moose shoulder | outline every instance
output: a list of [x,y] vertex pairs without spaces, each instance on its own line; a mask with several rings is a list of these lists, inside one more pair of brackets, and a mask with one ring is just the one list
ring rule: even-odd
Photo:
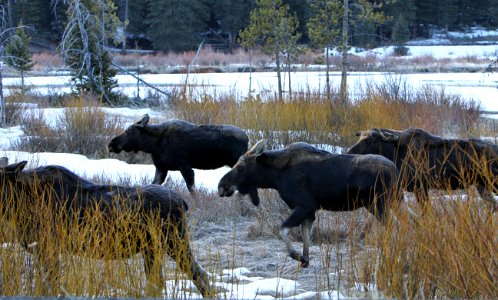
[[[291,215],[282,223],[280,233],[286,244],[288,252],[293,259],[299,260],[305,268],[309,263],[309,248],[311,227],[315,219],[315,212],[321,208],[332,211],[346,211],[358,208],[365,207],[380,220],[384,221],[388,202],[394,194],[397,177],[397,168],[390,160],[378,155],[347,155],[333,154],[316,148],[306,143],[294,143],[285,148],[278,150],[265,151],[264,141],[260,141],[241,157],[237,163],[220,181],[218,187],[219,195],[229,197],[237,190],[242,194],[248,194],[255,205],[259,205],[258,188],[269,188],[277,190],[282,199],[292,211]],[[303,255],[298,254],[291,244],[288,235],[291,228],[301,225],[303,237]]]
[[348,153],[357,154],[379,154],[393,161],[399,169],[404,189],[415,193],[419,201],[423,198],[428,200],[428,192],[430,188],[441,189],[453,189],[466,188],[474,184],[482,198],[496,205],[491,193],[498,188],[495,178],[498,174],[498,147],[494,144],[478,139],[445,139],[418,128],[411,128],[401,131],[386,129],[373,128],[366,131],[357,132],[358,142],[349,149]]
[[169,170],[180,171],[190,192],[194,190],[194,173],[193,168],[200,169],[214,169],[226,166],[233,166],[241,155],[247,151],[249,139],[244,131],[237,127],[229,125],[197,125],[181,120],[169,120],[163,123],[155,125],[149,125],[149,115],[144,115],[141,120],[132,125],[122,134],[112,139],[108,146],[109,150],[116,153],[125,152],[136,152],[140,151],[151,154],[156,170],[153,184],[163,184]]
[[[139,187],[129,187],[114,185],[104,185],[96,184],[78,176],[66,168],[57,165],[39,167],[31,170],[23,170],[26,165],[26,161],[8,165],[5,160],[0,160],[0,174],[2,218],[17,220],[19,241],[25,247],[31,244],[44,245],[41,241],[46,240],[48,233],[55,240],[73,228],[67,226],[88,226],[88,216],[94,212],[104,220],[102,226],[94,224],[94,219],[90,219],[97,229],[83,230],[88,236],[80,240],[106,240],[112,232],[124,231],[127,235],[117,238],[125,247],[116,247],[112,252],[113,257],[99,253],[98,249],[88,252],[82,247],[69,247],[70,253],[77,255],[86,255],[116,259],[142,252],[147,280],[152,274],[161,280],[161,257],[165,252],[178,262],[177,267],[190,276],[201,293],[206,296],[211,294],[207,274],[194,258],[190,249],[186,225],[185,213],[188,208],[186,203],[179,194],[168,188],[160,185],[150,185]],[[130,228],[118,228],[119,220],[128,215],[133,216],[133,222],[129,223]],[[49,261],[53,255],[38,255],[41,265],[55,265]],[[46,222],[49,215],[57,216],[53,222]],[[152,240],[163,241],[164,245],[153,245]],[[48,251],[44,246],[40,246],[40,254]],[[52,274],[46,278],[55,278],[58,274]],[[151,224],[157,216],[159,221]],[[157,232],[152,228],[158,228]],[[162,236],[158,236],[158,231]]]

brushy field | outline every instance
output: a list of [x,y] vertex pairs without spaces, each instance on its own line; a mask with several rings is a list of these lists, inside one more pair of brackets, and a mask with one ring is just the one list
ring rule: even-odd
[[[308,270],[300,269],[296,264],[276,271],[283,278],[294,278],[299,274],[303,275],[298,281],[319,291],[336,289],[345,295],[357,298],[372,297],[371,291],[377,291],[382,297],[405,298],[470,298],[489,299],[498,298],[498,223],[495,215],[487,211],[474,189],[464,191],[443,191],[432,193],[430,202],[419,206],[407,192],[404,203],[393,203],[390,220],[386,226],[375,226],[363,237],[358,230],[365,221],[365,212],[341,213],[319,212],[313,232],[312,264]],[[387,79],[383,85],[365,87],[363,99],[343,106],[318,91],[298,91],[285,100],[252,98],[239,102],[231,95],[206,95],[200,100],[192,100],[190,88],[174,91],[169,106],[174,116],[197,123],[221,123],[237,125],[247,130],[252,144],[262,138],[267,139],[270,148],[278,148],[296,141],[332,145],[340,152],[355,143],[355,131],[376,127],[399,129],[418,126],[435,134],[465,137],[494,136],[494,123],[480,119],[478,106],[461,98],[428,88],[416,91],[407,90],[393,79]],[[274,191],[260,191],[262,200],[260,209],[252,207],[247,200],[221,199],[214,193],[201,191],[198,199],[190,201],[189,217],[191,240],[198,247],[196,256],[211,274],[221,274],[222,270],[249,265],[257,272],[265,275],[264,269],[276,264],[285,256],[278,233],[280,223],[290,212]],[[80,97],[58,101],[67,111],[56,127],[50,126],[40,115],[20,113],[32,99],[23,95],[8,97],[7,113],[10,124],[22,124],[27,136],[34,138],[22,140],[17,149],[31,152],[44,151],[79,153],[94,158],[105,158],[109,156],[104,148],[110,138],[123,130],[124,120],[106,114],[95,101]],[[56,295],[94,297],[142,297],[145,286],[139,258],[124,261],[94,260],[81,256],[65,255],[70,245],[53,240],[54,253],[63,253],[57,258],[62,267],[57,269],[60,275],[55,278]],[[3,276],[0,285],[2,295],[43,295],[46,282],[34,259],[16,244],[3,245],[0,255]],[[185,278],[177,272],[172,262],[165,258],[166,274],[174,284],[167,298],[187,298],[190,293],[184,282]],[[7,222],[3,219],[2,243],[12,240],[12,229],[22,228],[15,219]],[[64,240],[86,241],[88,228],[77,228],[66,233]],[[112,156],[134,162],[148,162],[148,156]],[[300,233],[296,229],[291,235],[295,243],[300,242]],[[219,293],[217,297],[231,297],[227,291]],[[11,205],[4,205],[2,211],[14,209]],[[98,251],[116,251],[112,246]],[[224,232],[215,243],[216,232]],[[246,245],[244,249],[236,247],[238,243]],[[60,228],[46,225],[48,230]],[[92,226],[99,226],[97,217]],[[19,211],[22,216],[30,211]],[[280,299],[286,295],[273,295]]]
[[[271,56],[264,54],[259,51],[252,51],[251,54],[239,48],[232,53],[222,53],[209,48],[204,48],[198,53],[194,51],[188,51],[181,53],[171,53],[131,54],[113,53],[113,62],[126,69],[143,73],[185,72],[189,66],[199,72],[208,71],[220,71],[229,72],[240,71],[250,66],[256,70],[267,70],[272,67],[273,60]],[[486,69],[490,63],[489,59],[469,55],[465,57],[453,58],[435,58],[429,55],[412,58],[392,56],[381,59],[374,55],[358,56],[350,54],[349,63],[351,71],[411,72],[478,72]],[[66,68],[60,56],[56,54],[44,53],[34,53],[33,58],[35,65],[32,74],[45,74],[50,71],[58,71]],[[311,49],[303,49],[302,53],[294,60],[296,64],[293,68],[305,70],[313,70],[316,66],[325,64],[323,52]],[[339,55],[333,55],[331,59],[331,71],[340,71],[341,62]],[[6,67],[5,72],[14,74],[14,71]]]

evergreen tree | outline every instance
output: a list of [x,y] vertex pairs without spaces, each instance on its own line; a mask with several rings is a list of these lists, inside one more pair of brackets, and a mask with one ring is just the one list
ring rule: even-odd
[[15,16],[13,18],[14,22],[18,23],[21,19],[26,26],[36,29],[39,32],[47,30],[49,27],[51,12],[50,4],[50,0],[30,0],[28,1],[15,1],[13,4],[13,12]]
[[127,28],[127,32],[137,36],[145,35],[148,29],[148,24],[144,21],[148,19],[148,10],[149,0],[144,0],[140,1],[128,1],[128,18],[129,22]]
[[221,30],[229,34],[229,50],[232,51],[236,43],[237,39],[238,33],[249,24],[250,12],[254,7],[254,0],[219,0],[215,1],[214,8],[216,19],[220,21]]
[[420,31],[418,32],[419,36],[429,37],[430,31],[430,26],[436,24],[437,20],[438,2],[431,0],[415,0],[417,16],[416,18],[416,22],[419,26]]
[[103,2],[99,0],[68,0],[68,21],[60,47],[62,55],[66,64],[72,70],[72,79],[78,93],[90,93],[97,96],[101,99],[105,99],[108,103],[112,104],[117,101],[117,95],[111,91],[118,84],[114,77],[116,73],[115,69],[111,68],[111,59],[109,54],[104,46],[108,38],[116,36],[114,31],[116,24],[116,19],[114,7],[110,1]]
[[201,41],[197,34],[206,30],[206,22],[209,17],[209,11],[201,0],[193,0],[189,1],[177,0],[149,0],[148,17],[146,21],[148,28],[147,34],[150,38],[155,49],[166,51],[182,51],[196,49]]
[[407,42],[410,38],[410,33],[407,22],[405,20],[403,16],[401,15],[396,21],[394,24],[393,30],[392,31],[392,35],[391,39],[393,43],[400,46]]
[[485,15],[485,19],[482,25],[487,27],[496,28],[498,25],[498,0],[489,0],[488,3],[487,8],[488,8],[485,12],[484,17]]
[[8,42],[5,48],[6,58],[6,63],[10,66],[21,73],[21,89],[23,93],[25,89],[24,80],[26,72],[31,71],[35,63],[32,60],[32,56],[29,50],[29,45],[31,38],[26,32],[21,20],[16,30],[14,35],[10,37]]
[[457,28],[457,24],[458,8],[455,0],[440,0],[436,3],[438,4],[437,17],[435,24],[447,30],[452,30]]
[[327,98],[330,99],[331,95],[330,78],[329,74],[330,70],[330,64],[329,51],[337,46],[340,34],[340,30],[338,22],[341,16],[341,4],[339,0],[310,0],[312,15],[308,22],[308,26],[309,36],[313,44],[318,47],[326,49],[325,53],[326,61],[326,88]]
[[389,38],[393,36],[393,31],[399,18],[403,18],[404,21],[410,33],[410,36],[417,36],[416,11],[415,0],[405,0],[403,1],[390,1],[385,4],[383,8],[384,14],[388,16],[393,16],[393,18],[389,19],[381,26],[381,30],[383,37]]
[[282,58],[293,53],[300,35],[297,31],[298,25],[298,21],[296,15],[289,15],[289,6],[282,4],[282,0],[256,0],[257,7],[251,12],[250,19],[250,24],[244,30],[240,32],[240,38],[243,46],[251,48],[257,46],[261,46],[264,52],[273,55],[275,59],[278,83],[278,95],[280,100],[283,99],[283,95],[281,75],[281,66]]
[[403,45],[410,39],[410,32],[407,23],[402,14],[396,21],[392,30],[392,35],[391,40],[396,46],[394,49],[394,53],[398,55],[403,56],[408,54],[408,48]]
[[295,0],[283,0],[281,3],[289,5],[289,14],[297,16],[298,24],[297,33],[298,31],[301,35],[298,42],[301,44],[305,44],[309,43],[310,39],[308,35],[309,32],[307,28],[307,24],[309,19],[311,15],[311,9],[309,1]]
[[315,42],[322,46],[325,42],[327,45],[331,45],[335,39],[341,38],[338,48],[342,52],[341,59],[342,68],[341,85],[341,92],[340,99],[341,103],[345,103],[347,99],[347,75],[348,63],[347,52],[349,48],[350,33],[350,26],[357,24],[380,24],[384,22],[385,17],[381,10],[367,0],[350,0],[345,0],[341,1],[337,0],[325,0],[321,1],[312,1],[314,15],[308,25],[310,32]]

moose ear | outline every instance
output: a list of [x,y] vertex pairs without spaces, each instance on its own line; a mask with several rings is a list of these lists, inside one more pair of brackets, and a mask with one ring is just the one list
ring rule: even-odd
[[141,127],[142,127],[148,124],[148,123],[150,119],[149,115],[148,114],[144,114],[146,115],[143,115],[141,120],[136,123],[136,125],[140,126]]
[[266,142],[265,140],[261,140],[259,141],[246,153],[250,156],[258,156],[262,154],[266,149]]
[[4,168],[7,173],[18,173],[22,171],[27,164],[27,161],[22,161],[17,163],[5,166],[5,168]]
[[6,157],[1,157],[0,160],[0,167],[4,167],[8,165],[8,158]]

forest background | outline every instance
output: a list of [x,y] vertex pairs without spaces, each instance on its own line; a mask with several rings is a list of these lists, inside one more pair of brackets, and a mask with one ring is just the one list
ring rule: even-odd
[[[106,0],[104,1],[82,1],[94,6],[102,5],[108,11],[113,10],[119,19],[121,35],[119,45],[121,47],[126,36],[126,48],[155,50],[165,52],[195,50],[203,40],[215,47],[228,50],[238,46],[238,33],[249,25],[251,12],[256,6],[256,0],[148,0],[139,1],[119,0]],[[498,0],[444,0],[440,1],[422,0],[397,1],[393,0],[367,1],[373,5],[374,12],[381,13],[385,16],[396,16],[378,24],[367,19],[356,20],[350,30],[350,44],[358,47],[371,48],[391,44],[397,39],[405,40],[430,37],[435,28],[451,31],[464,31],[473,26],[480,26],[486,28],[495,28],[498,24]],[[66,11],[71,1],[37,0],[22,1],[10,0],[0,0],[7,11],[9,27],[17,26],[20,21],[30,29],[27,33],[32,37],[31,46],[40,51],[54,51],[61,40],[68,17]],[[313,13],[312,6],[314,1],[284,0],[282,4],[288,4],[290,15],[297,16],[298,22],[299,44],[317,47],[311,41],[308,28],[308,22]],[[362,6],[351,3],[352,15],[361,13]],[[398,32],[403,32],[401,38]]]

